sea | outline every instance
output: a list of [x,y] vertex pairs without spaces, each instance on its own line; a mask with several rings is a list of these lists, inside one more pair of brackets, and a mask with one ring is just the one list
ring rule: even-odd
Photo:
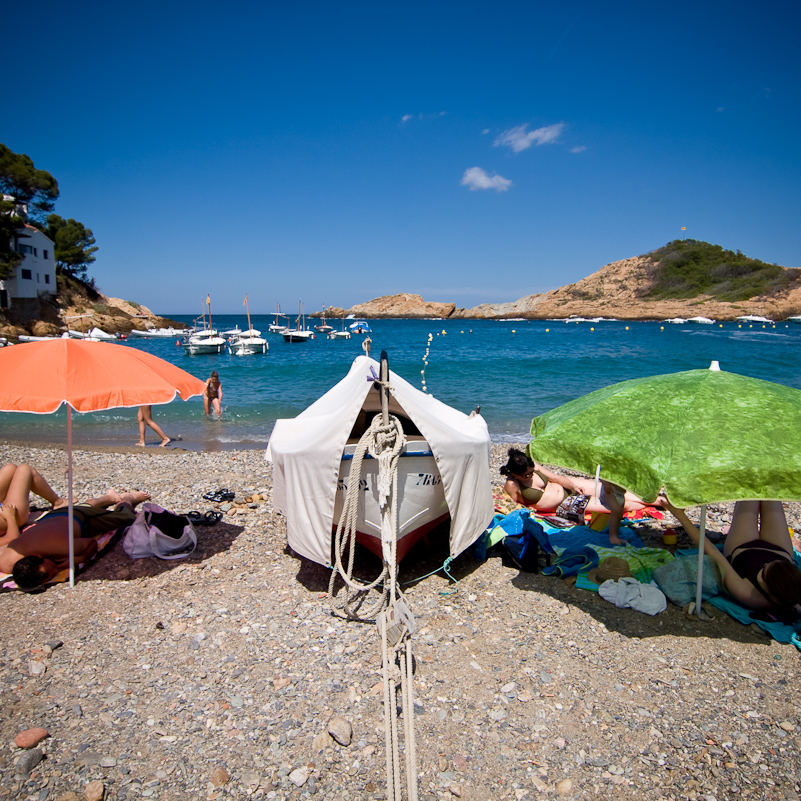
[[[467,413],[479,407],[494,442],[527,442],[532,418],[591,391],[628,379],[708,367],[714,359],[724,370],[801,388],[801,325],[727,322],[710,325],[620,321],[581,322],[513,320],[369,320],[371,355],[377,359],[386,350],[390,369],[443,402]],[[170,437],[181,437],[174,445],[194,452],[265,448],[276,419],[295,417],[345,376],[354,359],[363,353],[364,335],[355,335],[349,340],[330,340],[320,333],[314,341],[287,344],[280,335],[267,333],[273,315],[251,315],[252,326],[262,331],[270,346],[266,354],[238,357],[229,354],[190,356],[172,339],[128,338],[122,345],[153,353],[204,380],[216,369],[223,385],[222,416],[205,416],[201,397],[152,407],[155,419]],[[133,446],[138,438],[136,409],[119,408],[101,412],[73,415],[73,444],[112,447]],[[63,408],[52,415],[0,413],[2,439],[43,444],[66,444],[66,412]],[[218,331],[248,326],[244,315],[214,315],[213,324]],[[168,315],[172,319],[191,326],[191,316]],[[148,447],[157,447],[158,437],[148,429]],[[342,320],[328,321],[340,329]]]

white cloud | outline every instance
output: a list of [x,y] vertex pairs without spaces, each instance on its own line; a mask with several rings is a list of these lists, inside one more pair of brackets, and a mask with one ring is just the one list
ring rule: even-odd
[[413,118],[413,115],[409,114],[402,115],[401,122],[404,124]]
[[490,133],[490,129],[486,128],[487,129],[483,129],[481,132],[482,135],[486,135]]
[[574,147],[570,149],[570,153],[574,153],[575,154],[584,152],[586,150],[586,146],[580,145]]
[[509,146],[516,154],[534,145],[538,146],[546,144],[551,144],[557,141],[565,127],[565,123],[560,123],[542,127],[532,131],[527,131],[528,123],[514,127],[500,134],[494,142],[494,146]]
[[466,169],[461,181],[461,184],[469,187],[471,191],[490,189],[494,189],[500,192],[505,192],[512,185],[512,181],[496,174],[491,176],[486,173],[481,167],[473,167]]

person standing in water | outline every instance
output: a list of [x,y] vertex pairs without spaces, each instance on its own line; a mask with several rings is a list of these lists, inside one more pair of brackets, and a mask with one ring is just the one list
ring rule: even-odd
[[140,437],[137,446],[145,447],[145,436],[146,426],[150,427],[157,435],[161,437],[160,447],[164,447],[173,440],[168,436],[164,432],[157,423],[153,420],[151,410],[151,405],[141,405],[137,413],[137,418]]
[[217,415],[221,415],[222,386],[217,371],[213,370],[210,377],[207,381],[205,390],[203,395],[204,409],[206,415],[210,414],[212,408]]

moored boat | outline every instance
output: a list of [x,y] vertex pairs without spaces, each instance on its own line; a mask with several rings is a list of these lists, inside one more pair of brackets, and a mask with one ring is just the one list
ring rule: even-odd
[[262,353],[266,353],[268,349],[267,341],[261,335],[261,331],[252,328],[249,310],[249,303],[247,293],[244,302],[247,310],[248,329],[244,331],[240,331],[237,336],[233,337],[229,340],[229,352],[233,355],[241,356]]
[[299,310],[297,319],[295,329],[287,329],[281,332],[285,342],[293,343],[304,342],[317,338],[314,332],[306,329],[305,320],[305,315],[302,309],[302,302],[299,302]]
[[706,317],[700,316],[695,317],[689,318],[685,321],[688,323],[711,325],[717,321]]
[[130,336],[146,338],[169,338],[174,339],[178,337],[184,336],[189,334],[188,329],[178,329],[171,327],[165,328],[150,328],[145,330],[131,329]]
[[770,319],[763,316],[755,315],[744,315],[742,316],[738,316],[736,319],[741,322],[756,323],[768,324],[772,324],[775,322]]
[[349,325],[349,329],[352,334],[362,334],[371,333],[371,328],[365,320],[357,320]]
[[[332,564],[332,532],[337,526],[349,485],[359,482],[356,540],[378,554],[382,553],[378,476],[379,459],[363,459],[358,477],[353,471],[360,465],[353,458],[362,437],[370,434],[373,419],[381,413],[381,394],[376,383],[380,364],[367,356],[358,356],[346,377],[294,419],[276,421],[267,450],[267,459],[273,463],[274,503],[286,517],[288,543],[294,551],[323,565]],[[401,560],[422,536],[450,518],[450,556],[457,556],[481,535],[494,513],[489,470],[490,439],[485,420],[475,412],[468,416],[422,392],[394,373],[389,373],[389,416],[397,419],[404,439],[398,460],[397,561]]]

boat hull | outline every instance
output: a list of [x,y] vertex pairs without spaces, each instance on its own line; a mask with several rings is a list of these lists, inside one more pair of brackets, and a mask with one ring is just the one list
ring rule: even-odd
[[[401,456],[398,460],[398,521],[397,562],[401,561],[422,537],[449,518],[449,512],[439,471],[426,441],[408,441]],[[362,463],[359,497],[357,509],[356,540],[381,558],[382,555],[381,530],[381,513],[378,501],[378,460],[366,457]],[[347,444],[341,463],[334,506],[334,530],[338,524],[349,484],[352,456],[357,444]]]
[[266,353],[268,349],[268,343],[262,338],[253,337],[248,339],[242,339],[229,343],[229,350],[231,354],[239,356],[261,354]]

